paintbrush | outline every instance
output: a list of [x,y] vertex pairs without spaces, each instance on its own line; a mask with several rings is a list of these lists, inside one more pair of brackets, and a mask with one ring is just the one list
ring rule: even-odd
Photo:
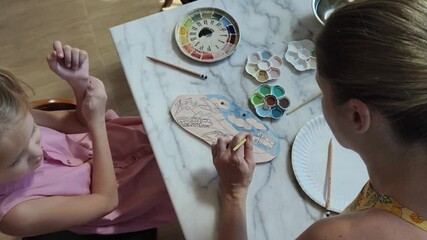
[[245,137],[244,139],[237,144],[237,145],[232,149],[234,153],[236,151],[247,141]]
[[332,160],[333,150],[332,137],[329,142],[328,149],[327,167],[326,178],[327,183],[326,198],[325,208],[326,210],[326,216],[328,217],[331,215],[330,206],[331,186],[332,170]]
[[158,59],[154,57],[146,56],[149,59],[157,63],[159,63],[172,68],[180,71],[191,75],[202,79],[204,80],[207,79],[207,76],[190,70],[186,69],[171,63],[166,62],[162,60]]
[[308,99],[293,109],[289,111],[287,111],[286,115],[289,115],[305,105],[309,103],[322,95],[322,92],[319,92],[319,93],[312,97]]

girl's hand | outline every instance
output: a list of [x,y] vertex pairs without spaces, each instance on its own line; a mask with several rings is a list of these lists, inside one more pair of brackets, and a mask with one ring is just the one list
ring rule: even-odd
[[[231,195],[233,197],[240,197],[239,194],[246,194],[247,190],[252,179],[255,163],[253,156],[253,137],[247,133],[240,133],[232,139],[219,138],[216,144],[213,144],[211,149],[212,151],[213,161],[219,176],[220,180],[221,195]],[[248,139],[244,145],[234,152],[233,148],[245,138]]]
[[73,48],[68,45],[64,45],[64,47],[60,41],[55,41],[53,44],[53,50],[46,58],[49,66],[51,70],[64,80],[71,81],[87,80],[89,76],[89,61],[87,52],[78,48]]
[[96,126],[100,123],[105,123],[105,112],[106,106],[107,96],[104,85],[99,79],[89,76],[89,83],[84,99],[82,103],[82,114],[86,122],[86,124],[89,129]]

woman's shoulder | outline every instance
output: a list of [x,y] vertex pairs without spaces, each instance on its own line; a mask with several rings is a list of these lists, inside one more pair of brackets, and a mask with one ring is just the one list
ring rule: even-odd
[[[301,234],[297,239],[299,240],[303,240],[332,239],[354,239],[353,232],[354,228],[356,227],[357,221],[354,217],[350,217],[346,215],[340,215],[336,216],[319,220],[314,223]],[[347,215],[352,215],[351,213]]]
[[427,232],[426,232],[387,212],[379,209],[369,209],[367,210],[339,215],[334,217],[322,219],[312,224],[305,232],[300,235],[299,240],[336,239],[344,240],[347,239],[400,239],[427,239]]

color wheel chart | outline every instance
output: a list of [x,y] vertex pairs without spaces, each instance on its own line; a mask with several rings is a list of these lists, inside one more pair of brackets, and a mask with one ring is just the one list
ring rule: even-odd
[[195,60],[202,62],[213,62],[221,60],[229,56],[235,51],[240,39],[240,32],[236,21],[227,13],[221,9],[213,8],[199,8],[191,11],[182,17],[177,24],[175,30],[175,36],[178,46],[185,55]]

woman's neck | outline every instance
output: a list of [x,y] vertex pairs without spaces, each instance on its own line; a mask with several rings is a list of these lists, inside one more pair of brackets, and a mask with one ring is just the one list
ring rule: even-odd
[[423,146],[418,146],[402,147],[402,145],[392,141],[382,141],[378,139],[371,139],[377,143],[369,145],[377,147],[364,148],[367,150],[359,152],[366,163],[371,183],[375,190],[381,194],[385,194],[390,196],[408,208],[416,212],[422,216],[427,217],[427,183],[427,147]]

